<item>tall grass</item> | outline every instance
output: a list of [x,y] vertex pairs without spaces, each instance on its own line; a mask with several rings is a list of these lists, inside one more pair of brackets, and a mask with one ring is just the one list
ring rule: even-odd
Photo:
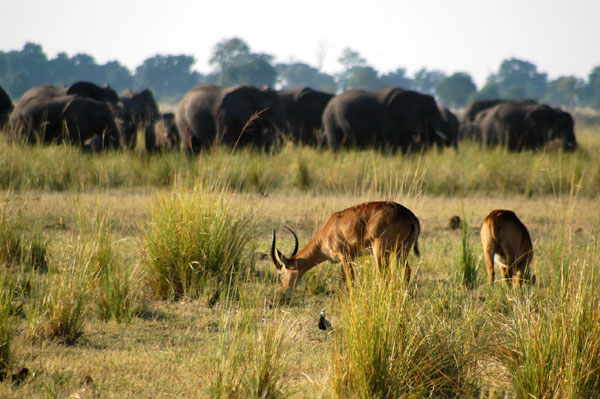
[[494,338],[499,344],[493,353],[506,370],[506,376],[516,398],[548,398],[575,399],[600,397],[600,300],[598,296],[597,255],[597,237],[590,242],[586,251],[578,256],[572,254],[571,242],[559,234],[552,245],[554,251],[550,257],[552,274],[547,295],[521,295],[513,299],[511,313],[495,320],[497,334]]
[[144,245],[145,257],[143,264],[152,291],[158,298],[177,298],[183,295],[193,298],[199,297],[210,287],[220,289],[239,277],[244,275],[254,267],[255,240],[257,221],[256,215],[248,209],[235,209],[226,190],[199,185],[191,191],[176,189],[171,193],[159,197],[153,207],[149,225],[144,235]]
[[44,271],[47,269],[47,254],[48,242],[39,231],[26,231],[26,227],[20,220],[20,214],[7,206],[2,204],[0,211],[0,263],[7,266],[22,265]]
[[[70,263],[48,281],[44,280],[37,280],[32,288],[30,301],[25,305],[24,310],[28,323],[28,337],[34,341],[49,339],[71,344],[79,338],[83,332],[85,311],[90,298],[90,288],[89,259],[82,259],[81,264],[77,259],[73,259]],[[78,250],[86,252],[82,247]]]
[[292,319],[283,312],[261,312],[260,307],[238,311],[230,307],[224,310],[221,317],[220,326],[221,333],[219,337],[214,359],[215,363],[215,376],[210,388],[211,398],[260,398],[271,399],[288,397],[289,384],[290,376],[286,373],[295,350],[295,331],[297,327]]
[[471,289],[475,288],[477,281],[478,262],[471,242],[472,238],[469,229],[468,225],[463,216],[460,223],[461,235],[461,245],[459,250],[458,261],[457,261],[462,283],[466,287]]
[[14,334],[14,324],[12,319],[13,315],[13,305],[12,303],[15,290],[15,285],[13,279],[5,269],[0,274],[0,382],[12,365],[13,352],[11,347]]
[[359,281],[339,301],[341,320],[335,331],[332,350],[333,373],[331,378],[334,397],[375,398],[464,397],[470,390],[468,374],[473,360],[468,354],[471,343],[463,321],[453,320],[440,316],[432,306],[415,305],[405,285],[397,262],[391,262],[388,269],[381,273],[372,267],[367,267]]
[[[510,194],[543,195],[553,194],[555,186],[561,193],[567,193],[571,177],[557,173],[561,170],[573,170],[576,178],[582,183],[582,195],[593,196],[600,192],[600,169],[590,161],[598,151],[598,140],[592,131],[580,150],[573,153],[549,152],[542,155],[535,152],[511,153],[501,148],[481,149],[476,143],[462,142],[458,151],[451,149],[440,151],[433,149],[423,154],[385,154],[372,150],[345,150],[335,154],[329,151],[287,144],[275,154],[267,154],[249,149],[239,149],[232,153],[228,148],[217,148],[204,152],[193,158],[188,158],[182,153],[167,153],[153,156],[140,152],[111,152],[104,154],[83,154],[78,149],[67,146],[25,146],[15,143],[6,143],[0,147],[0,188],[16,190],[39,189],[62,190],[144,186],[169,187],[175,180],[192,182],[198,180],[238,190],[265,193],[277,190],[310,190],[314,192],[345,192],[359,195],[363,193],[402,192],[417,174],[422,182],[420,189],[426,194],[439,195],[456,195],[462,192],[505,195]],[[546,159],[552,174],[544,172]]]
[[89,253],[85,255],[90,259],[91,281],[94,287],[93,297],[99,317],[104,320],[112,319],[118,322],[130,320],[134,314],[137,296],[132,287],[136,270],[135,267],[130,271],[125,265],[118,260],[113,238],[109,229],[107,212],[97,205],[93,217],[87,217],[81,208],[79,212],[79,224],[82,229],[82,234],[87,244]]

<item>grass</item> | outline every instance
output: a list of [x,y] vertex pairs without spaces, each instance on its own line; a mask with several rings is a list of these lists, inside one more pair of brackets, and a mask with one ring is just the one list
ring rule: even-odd
[[148,229],[144,236],[144,246],[146,258],[143,264],[151,289],[157,298],[178,298],[182,296],[197,298],[206,292],[209,287],[222,290],[234,281],[251,273],[254,267],[254,242],[256,231],[255,216],[248,211],[233,209],[228,197],[228,192],[217,188],[207,188],[202,185],[191,191],[175,189],[172,194],[160,197],[156,202]]
[[423,154],[382,154],[376,151],[350,151],[333,154],[329,151],[295,146],[290,142],[274,155],[260,153],[247,149],[232,152],[226,148],[206,151],[194,158],[189,158],[180,153],[166,153],[150,156],[143,151],[141,143],[133,153],[84,154],[67,146],[42,146],[24,147],[18,144],[2,143],[4,157],[0,161],[0,186],[6,190],[87,190],[100,188],[149,187],[168,188],[177,180],[187,182],[202,181],[214,186],[227,187],[236,191],[264,193],[280,190],[286,191],[297,190],[319,193],[347,192],[356,195],[368,192],[401,192],[412,186],[415,176],[423,183],[416,188],[428,194],[456,196],[464,192],[486,195],[511,195],[523,193],[530,196],[568,193],[573,178],[581,184],[581,195],[592,198],[600,192],[600,168],[592,161],[600,146],[591,127],[579,131],[581,148],[573,153],[551,152],[539,154],[534,152],[510,153],[501,148],[481,150],[475,143],[461,143],[458,150],[439,151],[435,149]]
[[339,306],[342,317],[339,327],[334,333],[332,349],[333,374],[332,381],[334,397],[343,398],[382,398],[463,397],[471,392],[468,372],[475,360],[468,356],[471,343],[468,337],[469,326],[464,324],[458,329],[459,321],[433,312],[427,300],[414,307],[410,292],[406,288],[398,265],[392,262],[382,274],[376,268],[368,267],[362,277],[353,288],[340,296]]
[[0,380],[4,379],[7,372],[11,368],[13,357],[12,344],[14,333],[14,329],[12,321],[13,313],[14,312],[12,306],[14,291],[15,291],[14,282],[9,274],[4,271],[0,275]]
[[[19,385],[8,379],[0,382],[0,397],[114,397],[129,398],[218,397],[327,398],[338,397],[585,398],[598,396],[599,344],[597,234],[600,211],[598,199],[600,138],[597,126],[577,131],[582,148],[574,153],[507,153],[499,149],[481,150],[467,143],[455,150],[403,156],[366,151],[330,152],[288,145],[273,155],[220,148],[189,159],[182,154],[145,155],[138,149],[132,153],[84,154],[67,147],[0,146],[1,213],[0,234],[9,254],[0,271],[0,341],[9,342],[7,355],[0,353],[10,373],[25,366],[31,374]],[[272,226],[291,225],[304,246],[331,213],[365,200],[393,199],[410,208],[421,220],[420,259],[411,255],[412,281],[406,288],[394,263],[380,274],[367,256],[357,260],[357,277],[351,291],[341,286],[340,267],[326,262],[309,271],[288,303],[280,301],[276,269],[268,258]],[[514,209],[528,228],[534,243],[533,268],[538,278],[535,286],[513,289],[502,284],[487,285],[479,271],[483,266],[478,234],[483,217],[496,208]],[[324,332],[316,328],[320,310],[325,309],[334,331]],[[448,218],[459,214],[464,222],[460,230],[448,229]],[[291,235],[283,234],[279,246],[287,254],[293,246]]]

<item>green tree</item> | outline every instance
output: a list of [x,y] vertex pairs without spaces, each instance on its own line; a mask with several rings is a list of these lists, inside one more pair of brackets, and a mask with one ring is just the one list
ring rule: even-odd
[[541,99],[545,94],[547,86],[547,74],[538,72],[536,65],[530,62],[514,58],[503,60],[496,76],[496,81],[499,86],[501,97],[510,99],[521,98]]
[[456,108],[460,108],[465,107],[471,95],[476,92],[476,85],[474,84],[470,75],[463,72],[457,72],[441,81],[437,86],[435,90],[437,96],[444,105]]
[[338,62],[342,65],[343,69],[341,72],[336,75],[337,86],[340,91],[344,91],[350,89],[349,82],[353,75],[361,68],[367,67],[366,60],[357,52],[349,48],[344,48],[341,54],[338,58]]
[[186,55],[158,55],[144,60],[143,64],[137,67],[135,72],[134,79],[136,88],[150,88],[158,99],[179,97],[197,85],[203,83],[203,76],[198,72],[192,71],[191,68],[195,62],[194,57]]
[[233,60],[246,57],[250,54],[250,48],[246,42],[239,38],[234,38],[221,41],[214,46],[212,55],[209,61],[209,64],[217,66],[219,72],[223,71],[227,65],[231,63]]
[[582,91],[585,86],[585,81],[574,76],[563,76],[549,82],[547,88],[546,94],[544,98],[544,101],[555,106],[574,107],[579,104]]
[[248,83],[258,87],[267,86],[274,86],[277,73],[275,69],[269,61],[273,57],[260,54],[250,54],[246,56],[240,56],[231,60],[228,64],[223,67],[219,80],[219,84],[223,86],[229,86],[237,84]]
[[388,73],[381,76],[381,81],[388,87],[397,87],[409,90],[413,88],[414,84],[413,80],[407,76],[405,68],[397,68],[396,70]]
[[596,109],[600,109],[600,66],[596,66],[592,70],[588,76],[587,82],[581,91],[582,97],[582,104],[588,106],[592,107]]
[[325,73],[321,72],[316,68],[310,66],[304,63],[285,64],[281,63],[275,66],[277,73],[277,84],[283,89],[290,89],[302,87],[310,87],[316,90],[319,90],[331,93],[335,93],[335,82],[333,77]]
[[378,73],[375,69],[369,66],[364,66],[360,67],[354,67],[347,71],[348,73],[348,80],[346,84],[347,89],[379,90],[386,87],[386,83],[379,78]]
[[500,98],[500,90],[498,85],[496,81],[496,77],[494,74],[490,74],[487,78],[485,85],[478,91],[471,96],[471,101],[480,100],[487,100],[496,99]]
[[417,91],[425,94],[434,95],[436,87],[440,82],[446,78],[446,76],[443,72],[436,70],[428,71],[424,68],[415,73],[413,80],[413,89]]
[[25,91],[34,86],[47,83],[51,81],[51,77],[48,72],[48,59],[41,46],[35,43],[27,42],[21,51],[11,51],[7,53],[2,53],[4,73],[0,77],[0,84],[6,89],[13,99],[19,98]]
[[229,86],[242,83],[248,83],[258,86],[273,86],[277,75],[276,71],[272,64],[273,58],[271,55],[260,53],[252,53],[248,44],[238,37],[221,41],[215,45],[210,61],[210,65],[215,65],[219,74],[218,83],[223,86]]

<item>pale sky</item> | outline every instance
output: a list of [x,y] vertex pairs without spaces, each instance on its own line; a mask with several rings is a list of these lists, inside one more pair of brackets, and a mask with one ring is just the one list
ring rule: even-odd
[[539,71],[548,73],[551,79],[565,74],[586,78],[593,67],[600,65],[600,0],[423,0],[400,1],[360,0],[333,1],[321,0],[246,0],[194,1],[172,0],[0,0],[0,51],[19,50],[28,41],[40,44],[50,59],[63,50],[71,57],[80,51],[91,55],[100,63],[115,59],[133,71],[147,58],[157,54],[184,54],[194,56],[197,61],[194,69],[206,73],[212,69],[208,62],[215,43],[227,38],[240,37],[248,43],[252,51],[270,53],[279,62],[299,61],[317,67],[321,58],[324,72],[335,73],[341,69],[337,60],[343,48],[349,47],[358,52],[374,68],[384,73],[404,66],[410,76],[422,67],[441,70],[446,73],[469,72],[480,88],[490,72],[496,72],[503,59],[515,57],[535,63]]

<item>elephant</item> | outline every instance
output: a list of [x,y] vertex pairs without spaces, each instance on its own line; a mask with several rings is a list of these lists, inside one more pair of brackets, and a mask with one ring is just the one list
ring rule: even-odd
[[349,90],[336,96],[330,100],[323,114],[323,121],[324,132],[329,148],[335,151],[342,147],[375,148],[389,149],[395,151],[399,148],[405,153],[411,150],[426,148],[436,143],[447,143],[447,137],[440,132],[442,122],[440,113],[433,97],[413,91],[396,88],[390,88],[385,90],[373,91],[368,91],[356,89]]
[[151,90],[147,89],[139,91],[133,91],[127,89],[121,93],[120,99],[123,104],[130,109],[133,115],[135,123],[138,129],[143,129],[151,124],[160,117],[159,108]]
[[475,121],[480,133],[480,140],[484,146],[505,145],[509,150],[517,151],[542,148],[552,140],[560,140],[565,151],[575,150],[577,144],[574,132],[574,123],[570,114],[559,109],[556,109],[544,104],[539,104],[529,100],[515,100],[503,102],[478,114]]
[[[32,128],[31,134],[47,136],[49,141],[43,138],[42,142],[54,142],[59,135],[60,128],[55,126],[61,117],[58,111],[49,109],[43,132],[40,132],[37,122],[32,122],[29,113],[33,110],[53,102],[54,99],[70,96],[89,99],[106,104],[113,114],[114,123],[117,127],[118,137],[117,141],[121,147],[126,149],[135,147],[136,143],[137,132],[134,123],[134,117],[130,110],[121,102],[117,93],[107,85],[102,87],[90,82],[80,81],[68,87],[57,87],[50,85],[37,86],[27,91],[17,103],[16,108],[20,110],[14,118],[17,135],[24,135],[23,129]],[[105,147],[103,141],[99,144],[90,148]],[[33,140],[28,133],[24,133],[27,137],[26,142]],[[111,134],[111,140],[115,139]]]
[[465,111],[463,119],[463,124],[469,124],[473,123],[477,114],[482,111],[490,108],[496,105],[507,101],[508,100],[496,99],[488,99],[486,100],[478,100],[471,102]]
[[456,115],[447,108],[442,108],[439,109],[442,122],[440,131],[445,135],[447,139],[445,140],[447,144],[457,149],[458,144],[459,126],[459,121]]
[[71,144],[78,145],[85,149],[92,149],[88,144],[96,137],[101,137],[100,142],[93,145],[104,149],[115,148],[118,144],[118,131],[114,116],[112,111],[107,103],[88,98],[75,95],[64,95],[54,97],[37,99],[33,98],[23,103],[19,101],[9,120],[9,139],[14,140],[19,140],[29,144],[38,143],[54,143],[66,141]]
[[2,87],[0,87],[0,129],[2,129],[6,126],[10,114],[14,108],[14,106],[10,97]]
[[239,85],[225,88],[210,84],[205,84],[192,89],[187,93],[178,106],[176,113],[176,124],[185,150],[189,153],[197,153],[203,148],[222,143],[236,147],[249,146],[269,150],[281,141],[281,132],[284,126],[285,112],[277,93],[270,89],[261,89],[248,85]]
[[98,101],[111,103],[112,104],[118,104],[120,100],[116,91],[114,90],[107,84],[102,87],[91,82],[83,81],[78,81],[67,88],[66,95],[78,95],[84,97],[91,98]]
[[[476,120],[477,119],[481,120],[483,118],[479,114],[499,104],[510,101],[511,100],[499,99],[487,99],[485,100],[475,100],[468,106],[464,113],[463,119],[459,129],[459,137],[462,139],[467,139],[477,141],[481,140],[480,134]],[[534,100],[528,99],[524,99],[519,101],[534,103],[538,103]]]
[[161,117],[150,125],[145,128],[145,145],[148,152],[169,151],[178,150],[180,145],[180,138],[175,121],[175,115],[172,113],[163,113]]
[[322,115],[327,103],[335,96],[332,94],[315,90],[308,87],[294,89],[277,91],[285,110],[286,118],[286,131],[292,135],[294,141],[301,144],[314,146],[322,143],[322,139],[318,137],[319,132],[322,128]]

